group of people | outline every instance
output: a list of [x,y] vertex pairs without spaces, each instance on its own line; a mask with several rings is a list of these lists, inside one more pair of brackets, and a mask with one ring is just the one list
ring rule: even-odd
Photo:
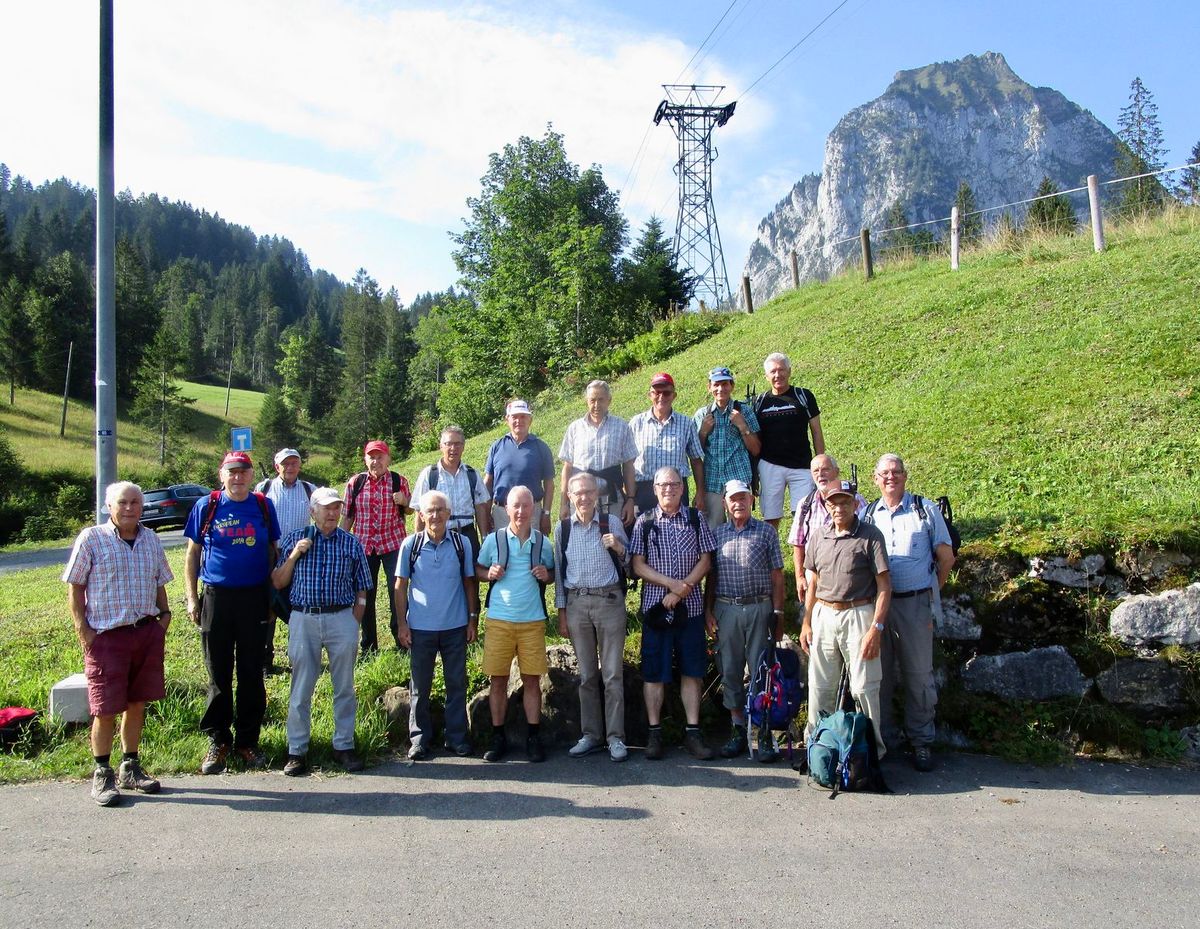
[[[546,673],[547,587],[552,584],[558,633],[570,639],[578,663],[581,735],[568,754],[576,758],[605,750],[615,763],[627,759],[623,679],[627,578],[640,580],[641,659],[650,761],[665,757],[661,714],[666,688],[677,680],[685,713],[684,748],[698,760],[715,757],[700,729],[701,688],[708,664],[706,633],[716,639],[716,658],[731,731],[719,754],[730,759],[747,751],[746,683],[767,643],[784,632],[785,583],[778,531],[788,494],[797,595],[803,607],[799,645],[809,656],[809,731],[833,706],[844,673],[854,698],[874,723],[881,756],[901,739],[891,717],[893,691],[904,688],[904,729],[918,770],[930,770],[936,695],[932,673],[933,616],[954,557],[941,513],[907,491],[904,463],[896,454],[880,457],[873,476],[882,496],[870,505],[841,475],[826,446],[813,392],[792,385],[789,358],[774,352],[763,362],[770,389],[744,402],[734,399],[735,377],[726,366],[708,372],[710,402],[689,417],[674,410],[675,379],[661,372],[649,380],[649,409],[626,421],[609,413],[612,392],[603,380],[586,387],[587,413],[568,426],[556,456],[531,430],[533,410],[520,398],[506,405],[507,433],[490,446],[482,474],[462,461],[466,435],[455,425],[442,430],[439,459],[422,470],[413,485],[390,467],[390,448],[381,440],[364,445],[364,468],[340,490],[300,481],[301,455],[289,447],[275,454],[276,476],[252,489],[253,465],[247,452],[230,451],[220,465],[221,488],[196,504],[186,524],[185,589],[188,616],[199,628],[210,686],[200,728],[211,739],[200,772],[221,773],[232,755],[247,769],[266,763],[258,743],[266,705],[263,671],[273,658],[274,615],[287,618],[291,679],[284,774],[298,776],[308,771],[312,695],[326,652],[333,689],[333,760],[350,772],[364,767],[354,744],[356,659],[379,648],[374,593],[383,567],[392,637],[411,657],[409,760],[422,761],[435,751],[431,696],[436,660],[441,659],[446,694],[442,747],[462,757],[473,753],[466,717],[467,647],[480,633],[480,582],[486,582],[483,670],[488,677],[492,730],[483,759],[496,763],[508,756],[508,685],[514,660],[521,677],[526,757],[542,762],[540,677]],[[104,806],[118,801],[120,788],[154,792],[159,784],[140,767],[138,744],[147,702],[163,697],[163,637],[172,618],[165,586],[173,579],[155,534],[140,526],[141,490],[123,481],[108,488],[109,522],[81,532],[63,577],[84,656],[92,715],[93,799]],[[117,772],[109,765],[117,716],[121,713],[122,762]],[[769,741],[757,746],[762,760],[778,757]],[[762,519],[754,518],[756,479]]]

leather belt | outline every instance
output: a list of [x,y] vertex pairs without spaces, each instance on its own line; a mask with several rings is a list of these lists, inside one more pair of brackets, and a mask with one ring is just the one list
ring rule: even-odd
[[717,595],[715,599],[720,602],[736,605],[752,605],[767,602],[771,599],[770,595],[764,595],[740,597],[728,597]]
[[874,603],[874,598],[868,598],[846,601],[831,601],[819,598],[818,597],[817,602],[836,610],[846,610]]
[[620,593],[620,584],[613,584],[601,587],[593,587],[567,588],[568,595],[583,596],[599,596]]
[[928,593],[932,590],[928,587],[923,589],[901,592],[892,592],[892,599],[904,599]]
[[345,611],[351,609],[353,605],[351,602],[347,604],[340,604],[320,606],[312,606],[294,605],[293,609],[299,612],[316,615],[329,614]]
[[159,617],[156,615],[146,615],[138,619],[131,624],[133,628],[140,628],[152,622],[157,621]]

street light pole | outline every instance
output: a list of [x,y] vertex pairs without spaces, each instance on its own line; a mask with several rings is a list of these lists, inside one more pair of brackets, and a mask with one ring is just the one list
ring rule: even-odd
[[96,349],[95,382],[96,444],[95,516],[98,524],[106,518],[103,512],[105,488],[117,478],[115,370],[116,364],[115,337],[115,232],[113,0],[101,0],[99,30],[99,119],[96,230]]

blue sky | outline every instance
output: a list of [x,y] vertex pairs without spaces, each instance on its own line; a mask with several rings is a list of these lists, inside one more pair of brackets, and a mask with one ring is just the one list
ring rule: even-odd
[[[642,0],[506,0],[398,2],[383,0],[211,0],[203,5],[121,0],[117,4],[117,186],[191,202],[264,234],[286,235],[313,263],[348,281],[360,265],[407,302],[420,291],[442,289],[456,279],[447,232],[457,228],[491,153],[524,134],[539,136],[550,122],[563,134],[572,161],[600,165],[610,186],[619,189],[632,234],[654,212],[675,225],[674,138],[665,124],[646,133],[665,82],[725,83],[722,101],[738,100],[737,114],[717,135],[716,206],[731,277],[739,273],[758,222],[802,174],[820,171],[825,137],[845,112],[881,94],[897,71],[987,51],[1002,52],[1016,73],[1032,84],[1055,87],[1114,129],[1135,75],[1154,93],[1172,165],[1183,163],[1200,136],[1200,75],[1192,61],[1200,42],[1200,18],[1194,2],[900,2],[881,0]],[[0,63],[6,103],[0,129],[0,160],[36,183],[60,175],[95,186],[96,3],[42,0],[5,9],[6,53]],[[765,79],[745,93],[770,65],[835,8],[833,16]],[[710,44],[686,72],[685,66],[726,10]]]

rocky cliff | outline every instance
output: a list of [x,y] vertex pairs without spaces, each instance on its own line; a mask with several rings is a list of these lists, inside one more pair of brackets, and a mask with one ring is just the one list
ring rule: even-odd
[[882,96],[846,114],[827,138],[822,173],[803,177],[762,222],[745,264],[757,303],[791,286],[790,251],[797,250],[801,279],[822,279],[858,257],[857,235],[862,228],[881,228],[886,210],[898,200],[904,203],[910,223],[948,216],[960,181],[969,183],[981,208],[1029,198],[1046,174],[1062,189],[1081,186],[1089,174],[1109,175],[1115,153],[1115,135],[1091,114],[1052,89],[1033,87],[1014,74],[1001,54],[992,52],[898,73]]

